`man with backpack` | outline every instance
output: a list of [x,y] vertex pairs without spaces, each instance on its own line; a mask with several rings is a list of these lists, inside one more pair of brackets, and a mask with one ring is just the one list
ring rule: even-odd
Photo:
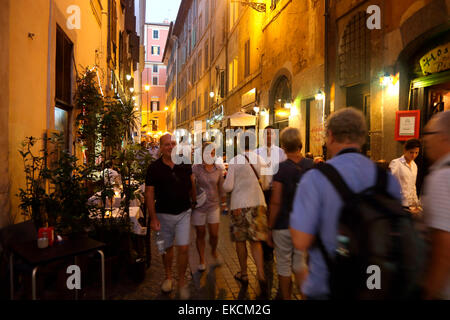
[[[386,282],[392,283],[391,272],[380,260],[380,266],[373,257],[378,243],[383,251],[386,243],[392,244],[392,239],[384,240],[392,234],[405,234],[394,230],[387,235],[383,227],[391,223],[391,217],[399,217],[399,228],[410,227],[409,222],[404,223],[401,205],[400,185],[392,175],[378,170],[376,164],[364,156],[360,152],[367,135],[366,122],[362,113],[354,108],[345,108],[334,113],[329,117],[326,127],[326,143],[328,154],[333,158],[317,169],[310,170],[303,176],[297,189],[290,218],[290,228],[294,246],[301,251],[309,251],[309,274],[301,289],[307,299],[322,300],[333,298],[363,299],[371,298],[369,294],[376,291],[381,284],[382,289]],[[390,219],[377,219],[381,224],[368,227],[371,218],[365,217],[365,212],[375,218],[381,217]],[[383,207],[385,214],[377,212],[377,208],[369,208],[371,203],[388,204]],[[373,196],[363,191],[376,186]],[[353,217],[348,218],[348,213],[344,214],[343,209],[349,209],[345,212],[353,211]],[[381,270],[381,279],[377,279],[377,272]],[[392,256],[402,255],[394,250]],[[374,279],[369,279],[373,271],[375,270]],[[366,257],[371,265],[364,265]],[[357,211],[363,207],[368,208],[362,212]],[[391,214],[389,207],[392,207],[395,212]],[[358,237],[365,240],[358,243]],[[405,239],[400,237],[399,244]],[[342,222],[342,218],[348,219]],[[343,259],[345,264],[340,263]],[[374,289],[375,291],[364,291]]]
[[424,298],[429,299],[443,299],[450,300],[450,111],[445,111],[434,116],[425,128],[423,133],[426,157],[434,164],[430,169],[431,172],[425,181],[425,193],[424,212],[427,224],[430,229],[430,235],[431,253],[424,283]]

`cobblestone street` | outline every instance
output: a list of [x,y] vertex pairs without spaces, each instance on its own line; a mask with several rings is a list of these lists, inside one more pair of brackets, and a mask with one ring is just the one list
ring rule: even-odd
[[[228,300],[239,299],[243,300],[250,299],[255,299],[259,291],[258,284],[256,278],[256,266],[248,248],[249,256],[248,265],[249,283],[247,288],[241,286],[239,282],[234,279],[234,274],[239,271],[239,264],[237,255],[233,244],[230,239],[229,230],[229,220],[228,216],[221,216],[221,220],[218,251],[223,261],[222,265],[218,267],[213,266],[207,261],[212,261],[208,241],[206,238],[207,245],[206,250],[207,270],[203,272],[197,272],[198,258],[198,254],[195,245],[195,232],[193,228],[191,230],[191,243],[189,253],[189,269],[186,276],[190,280],[191,295],[191,299],[198,300],[209,300],[213,299]],[[116,300],[169,299],[178,299],[177,290],[168,295],[161,292],[160,286],[164,278],[164,271],[161,257],[157,254],[157,250],[154,242],[152,238],[152,260],[150,268],[147,270],[145,280],[137,286],[125,281],[109,289],[108,298]],[[276,299],[278,284],[274,266],[266,266],[266,272],[272,269],[274,273],[271,299]],[[294,291],[293,299],[301,299],[295,288]],[[174,278],[176,278],[175,271],[174,267]],[[270,282],[270,274],[268,279]]]

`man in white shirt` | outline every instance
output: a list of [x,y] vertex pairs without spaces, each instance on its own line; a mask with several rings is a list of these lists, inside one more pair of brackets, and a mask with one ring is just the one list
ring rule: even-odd
[[[262,174],[267,176],[268,186],[264,191],[264,196],[268,207],[269,207],[271,195],[271,190],[273,177],[278,171],[280,165],[278,164],[288,159],[283,149],[279,147],[279,135],[275,131],[273,126],[268,126],[264,128],[265,134],[265,143],[259,148],[255,150],[255,153],[259,155],[266,163],[266,167],[262,169]],[[262,242],[263,254],[268,281],[269,291],[271,290],[273,274],[273,263],[274,257],[273,252],[273,248],[269,246],[266,242]]]
[[406,142],[404,149],[404,153],[402,157],[392,160],[389,166],[392,173],[398,180],[401,186],[402,202],[403,206],[409,209],[414,213],[417,212],[420,204],[417,194],[416,187],[416,182],[418,169],[415,160],[419,154],[421,147],[420,141],[416,139],[411,139]]
[[284,150],[276,145],[273,140],[278,138],[272,126],[268,126],[264,129],[266,133],[265,142],[262,146],[255,150],[256,154],[262,157],[269,167],[265,170],[263,170],[263,174],[270,176],[269,181],[272,181],[272,177],[278,172],[279,163],[286,160],[287,158]]
[[424,283],[425,293],[425,298],[430,299],[443,299],[450,300],[450,111],[439,113],[432,118],[423,132],[426,155],[434,164],[430,169],[430,173],[425,182],[425,190],[424,203],[425,217],[427,224],[430,229],[431,251],[431,255]]

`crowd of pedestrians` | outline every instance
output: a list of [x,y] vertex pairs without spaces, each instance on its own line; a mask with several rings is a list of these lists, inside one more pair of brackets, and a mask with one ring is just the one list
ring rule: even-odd
[[[247,262],[247,242],[255,262],[259,287],[259,298],[268,300],[270,287],[265,266],[275,263],[279,281],[279,298],[290,299],[295,284],[305,299],[324,300],[338,297],[358,299],[392,297],[411,299],[450,299],[450,111],[442,112],[433,116],[423,131],[423,141],[413,139],[405,142],[403,156],[384,164],[375,163],[361,153],[368,133],[364,114],[353,108],[346,108],[329,115],[325,130],[328,162],[322,157],[303,152],[302,138],[299,129],[287,127],[280,134],[280,148],[273,142],[278,138],[273,127],[266,127],[263,147],[253,150],[247,142],[243,152],[227,161],[227,170],[217,159],[213,142],[203,143],[203,163],[194,165],[172,163],[171,154],[176,144],[170,133],[160,138],[160,156],[148,169],[146,185],[146,201],[152,228],[165,241],[163,259],[166,277],[162,283],[162,290],[169,293],[173,288],[171,269],[174,245],[178,250],[178,285],[181,299],[189,299],[189,292],[184,276],[188,262],[187,253],[190,240],[190,224],[195,227],[196,246],[200,259],[197,268],[200,272],[206,270],[205,247],[206,232],[208,231],[213,265],[221,265],[217,250],[220,216],[227,205],[230,219],[230,236],[235,245],[240,271],[233,276],[243,284],[248,283]],[[415,160],[424,146],[425,155],[433,164],[425,181],[424,192],[417,192],[416,183],[418,169]],[[380,270],[380,279],[374,278],[373,287],[369,286],[369,270]],[[419,229],[418,224],[426,225],[424,229]],[[374,294],[371,290],[382,292]]]

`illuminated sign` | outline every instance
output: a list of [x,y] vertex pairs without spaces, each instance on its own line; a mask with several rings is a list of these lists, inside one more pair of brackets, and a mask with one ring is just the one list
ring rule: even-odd
[[420,65],[422,69],[423,75],[427,75],[440,72],[445,71],[450,69],[450,43],[438,47],[429,52],[424,56],[420,60]]

